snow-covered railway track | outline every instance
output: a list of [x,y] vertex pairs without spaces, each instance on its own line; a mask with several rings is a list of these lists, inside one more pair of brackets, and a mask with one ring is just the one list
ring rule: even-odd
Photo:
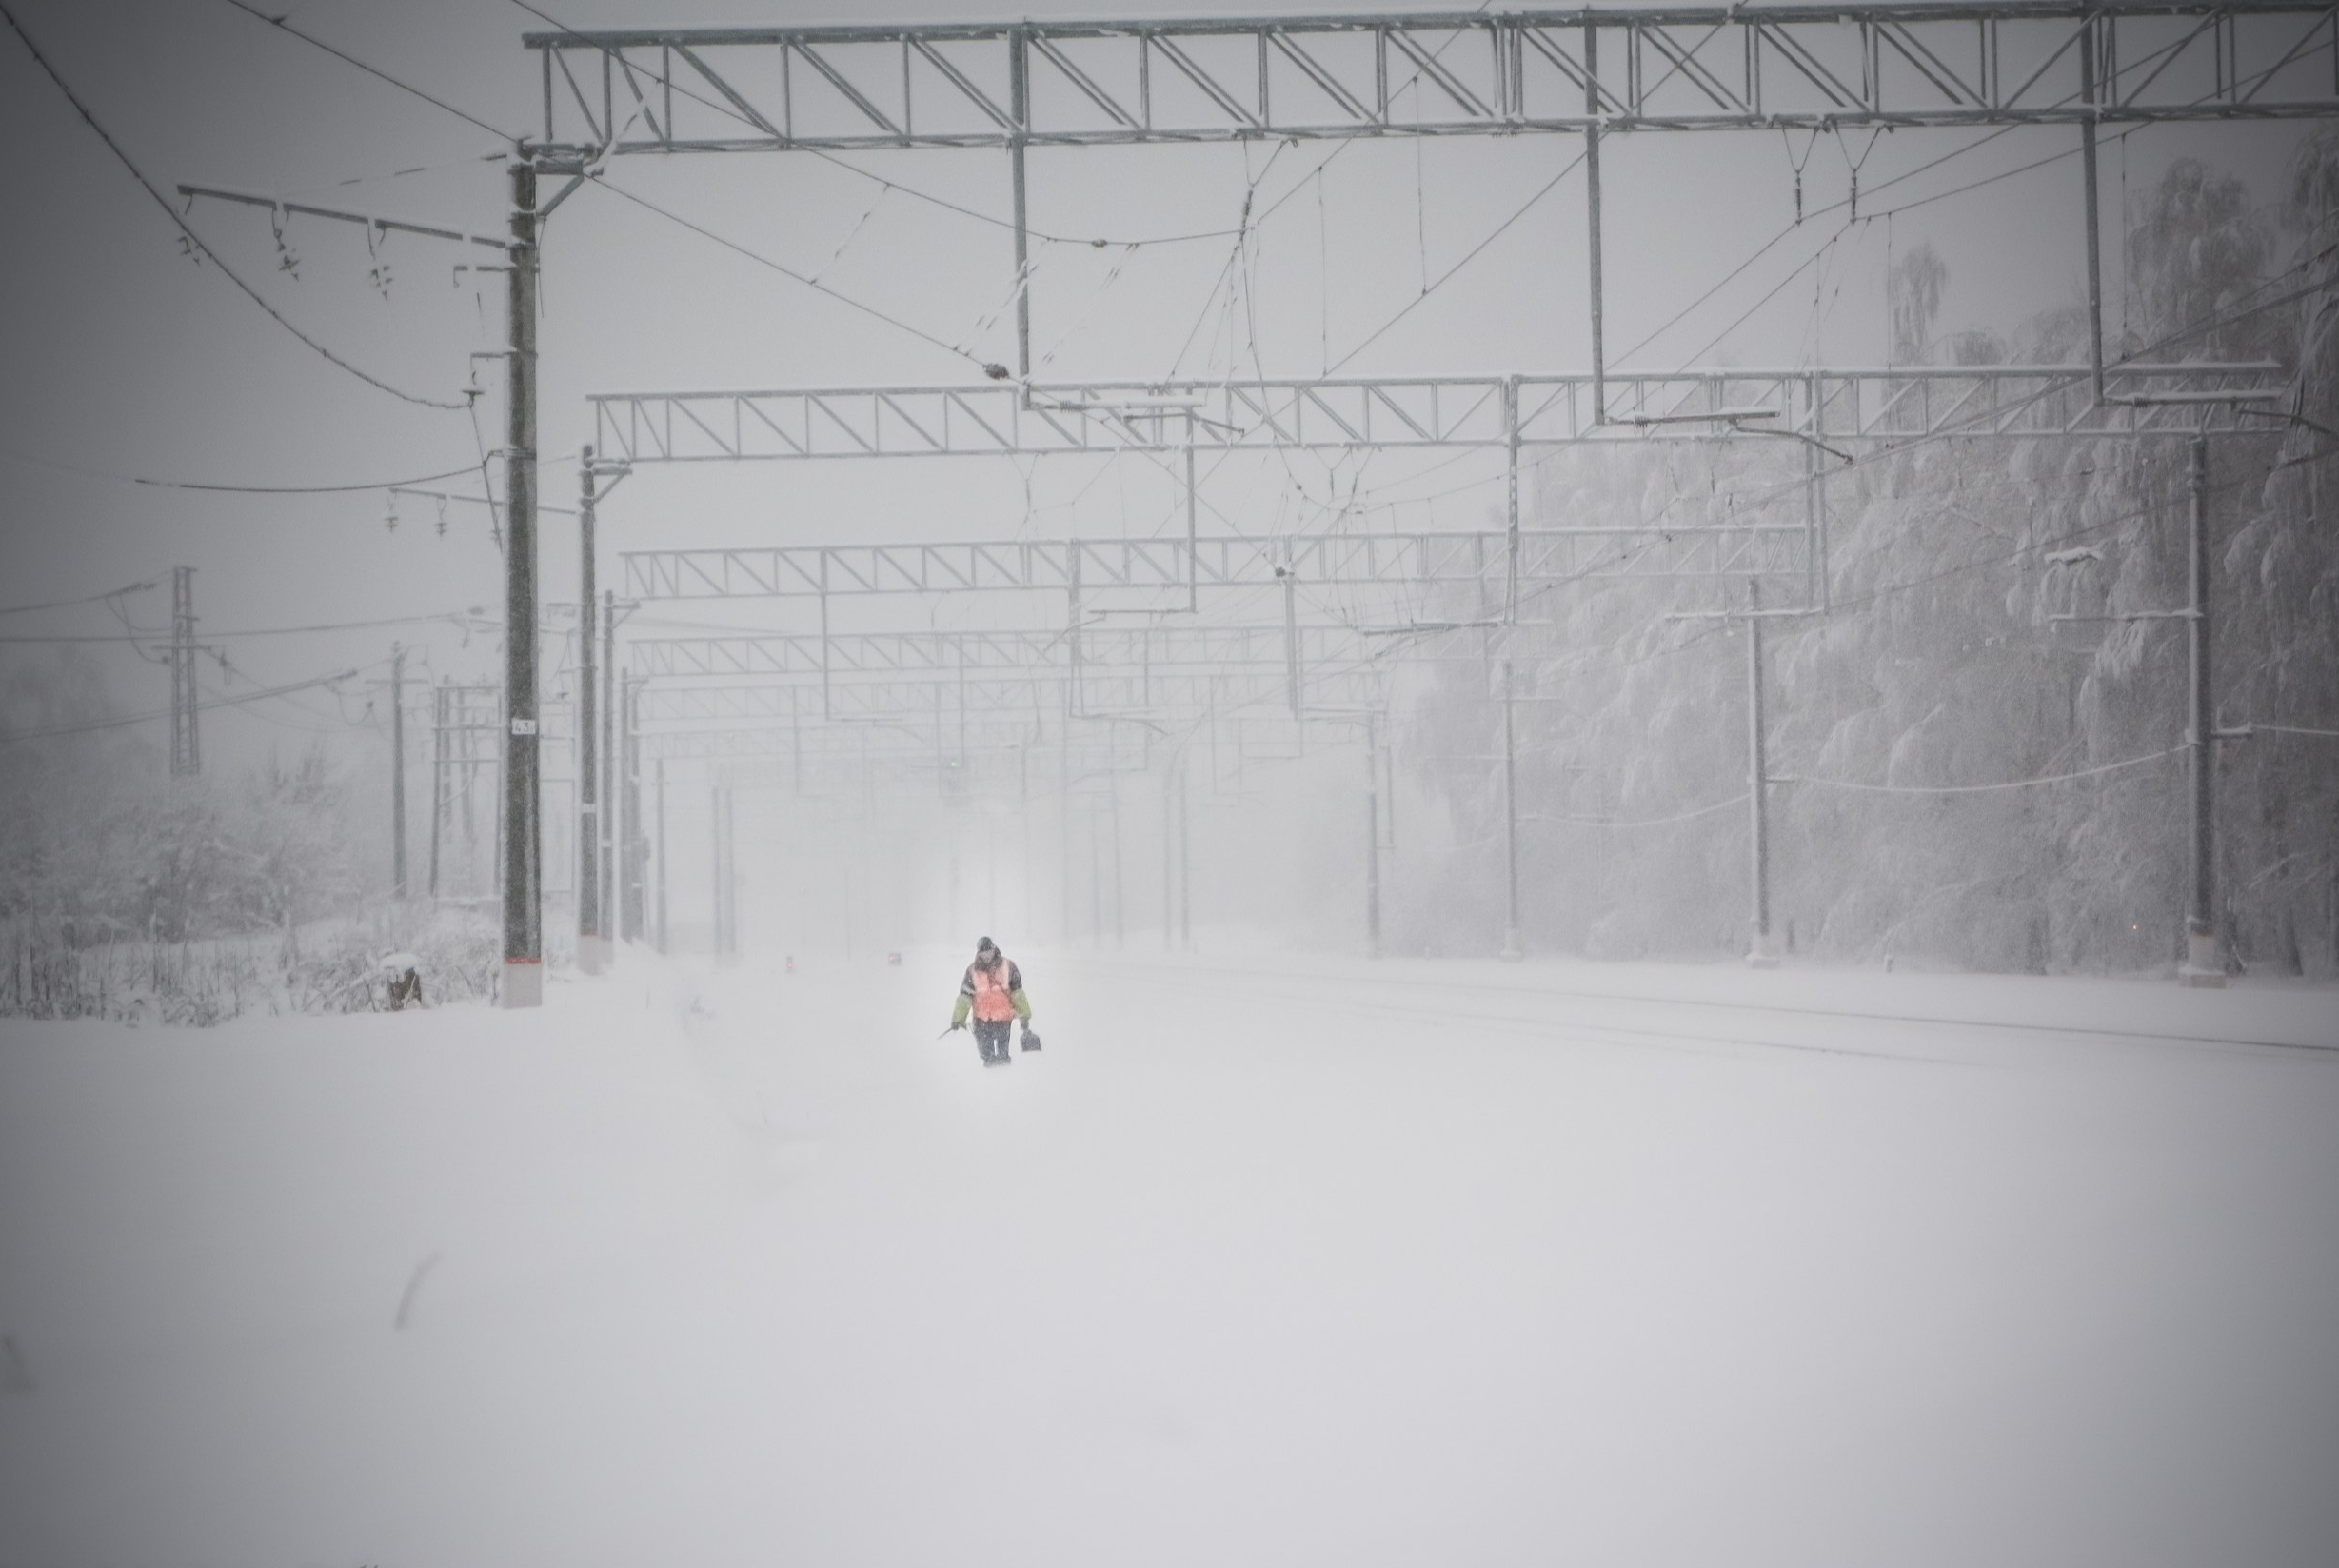
[[[1162,973],[1207,974],[1221,991],[1242,986],[1244,995],[1359,1006],[1374,1012],[1440,1019],[1465,1017],[1472,1024],[1593,1037],[1603,1034],[1946,1063],[1966,1060],[1763,1036],[1740,1028],[1724,1032],[1692,1026],[1649,1027],[1598,1017],[1562,1017],[1483,1005],[1498,1001],[1562,1002],[1593,1007],[1690,1009],[1708,1016],[1721,1014],[1809,1019],[1825,1024],[1954,1031],[1965,1040],[2006,1033],[2072,1041],[2276,1051],[2339,1062],[2339,998],[2325,997],[2330,1020],[2327,1038],[2314,1039],[2312,1027],[2242,1034],[2202,1029],[2151,1029],[2119,1022],[1833,1005],[1744,995],[1695,995],[1573,986],[1508,972],[1497,979],[1440,978],[1343,967],[1336,978],[1352,994],[1326,998],[1314,989],[1334,975],[1187,960],[1161,962],[1115,957],[1083,960],[1088,963]],[[1397,999],[1406,993],[1434,993],[1445,1002],[1410,1003]],[[1370,1002],[1353,994],[1360,986],[1375,993]],[[1453,1002],[1458,998],[1470,999],[1458,1015]]]

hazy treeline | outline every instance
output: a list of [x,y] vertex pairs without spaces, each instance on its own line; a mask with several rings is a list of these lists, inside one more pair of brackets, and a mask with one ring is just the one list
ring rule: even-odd
[[239,778],[168,778],[167,757],[152,741],[101,725],[120,716],[94,662],[69,653],[12,669],[0,684],[0,732],[18,737],[0,748],[0,1011],[46,1017],[149,1016],[168,1022],[210,1022],[254,1008],[346,1011],[377,1002],[373,960],[391,948],[427,950],[437,996],[479,995],[492,980],[493,934],[486,920],[391,907],[378,825],[321,748],[268,761]]
[[[1831,615],[1767,625],[1769,771],[1771,786],[1773,929],[1798,950],[1854,960],[1899,954],[2002,970],[2136,969],[2171,961],[2182,941],[2187,858],[2185,621],[2052,620],[2180,610],[2188,599],[2187,441],[1945,439],[1836,472],[1827,483]],[[1625,956],[1744,951],[1750,907],[1746,633],[1742,622],[1667,620],[1674,611],[1721,608],[1711,587],[1586,580],[1524,609],[1557,625],[1514,632],[1524,924],[1530,946]],[[2339,354],[2329,311],[2339,149],[2324,136],[2302,151],[2281,211],[2253,209],[2238,181],[2184,161],[2131,214],[2128,354],[2143,361],[2275,359],[2291,374],[2290,395],[2264,435],[2210,441],[2211,607],[2217,723],[2339,730],[2339,563],[2323,491],[2339,447]],[[2264,732],[2217,747],[2219,922],[2230,954],[2254,970],[2329,975],[2339,969],[2339,741]],[[1501,926],[1499,777],[1480,760],[1500,748],[1500,705],[1485,669],[1446,665],[1408,713],[1416,782],[1442,804],[1456,848],[1397,911],[1397,940],[1418,947],[1488,949]],[[1536,505],[1544,522],[1800,521],[1802,449],[1792,443],[1569,449],[1539,464]],[[1898,363],[2083,362],[2086,317],[2074,307],[1999,333],[1937,329],[1946,269],[1925,249],[1895,266],[1892,302]],[[2131,767],[2034,787],[1968,794],[1930,790],[2067,775],[2148,757]]]

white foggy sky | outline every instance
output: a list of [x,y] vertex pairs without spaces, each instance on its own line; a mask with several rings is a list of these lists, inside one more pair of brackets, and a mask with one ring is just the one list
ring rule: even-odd
[[[181,257],[172,229],[10,36],[0,37],[0,185],[10,221],[0,259],[2,579],[10,605],[94,592],[190,564],[208,631],[497,606],[500,570],[480,507],[452,507],[444,540],[426,503],[406,502],[392,534],[380,491],[296,497],[210,495],[124,484],[126,476],[262,485],[346,485],[457,468],[502,442],[500,381],[488,367],[477,420],[402,404],[319,360],[214,272]],[[1816,216],[1736,283],[1637,354],[1625,351],[1788,223],[1798,136],[1614,137],[1605,149],[1610,354],[1623,365],[1873,363],[1881,358],[1885,252],[1932,242],[1951,268],[1942,326],[2007,327],[2082,290],[2075,157],[1841,234],[1816,315],[1808,273],[1710,349],[1703,347],[1840,228],[1842,213]],[[496,233],[506,189],[493,137],[214,0],[10,0],[33,39],[154,182],[219,185]],[[968,380],[973,367],[601,191],[583,190],[549,224],[542,327],[542,493],[570,503],[588,390]],[[1304,374],[1342,356],[1511,214],[1580,150],[1573,137],[1287,146],[1259,189],[1260,206],[1303,186],[1256,234],[1256,297],[1230,340],[1213,309],[1184,369]],[[1064,459],[1023,475],[1009,462],[703,466],[637,472],[605,511],[606,549],[699,544],[1151,531],[1171,506],[1159,471]],[[810,155],[618,160],[612,181],[953,343],[997,305],[1011,276],[1006,231],[893,194]],[[450,283],[464,248],[396,237],[388,300],[372,291],[361,232],[308,219],[289,229],[302,276],[282,275],[263,212],[200,203],[195,226],[288,316],[350,360],[405,387],[444,398],[465,384],[467,353],[502,341],[501,293]],[[1580,170],[1347,367],[1382,372],[1579,369],[1585,362]],[[1168,372],[1227,257],[1215,240],[1138,249],[1042,247],[1034,287],[1036,358],[1074,331],[1042,374],[1136,376]],[[494,124],[520,129],[540,113],[521,34],[545,25],[506,0],[297,4],[292,23]],[[1041,230],[1127,238],[1230,228],[1271,146],[1035,150],[1030,213]],[[494,667],[492,639],[413,626],[236,642],[238,666],[268,684],[384,660],[393,637],[429,649],[417,670],[481,676]],[[1871,213],[2062,150],[2070,132],[2019,130],[1888,191],[1884,181],[1977,138],[1977,132],[1904,132],[1878,139],[1861,169]],[[2107,205],[2191,152],[2275,195],[2293,128],[2151,128],[2106,154]],[[973,18],[1001,13],[990,4],[725,6],[574,0],[549,9],[572,26]],[[1436,455],[1376,461],[1362,499],[1409,502],[1374,525],[1471,526],[1500,502],[1495,454],[1474,454],[1409,483]],[[1247,532],[1322,526],[1323,460],[1233,461],[1210,482],[1210,502]],[[993,151],[918,151],[856,159],[891,179],[1005,216],[1006,159]],[[213,755],[304,740],[284,703],[206,717]],[[1804,174],[1807,210],[1840,200],[1865,136],[1812,148]],[[104,649],[126,710],[162,706],[163,675],[118,648]],[[565,518],[545,519],[545,598],[572,598],[576,559]],[[1230,8],[1087,1],[1012,8],[1033,15],[1208,13]],[[90,608],[10,620],[15,634],[113,630]],[[755,610],[713,604],[669,606],[661,617],[743,624]],[[1012,360],[1011,316],[974,341],[981,358]],[[160,592],[130,601],[143,626],[168,612]]]

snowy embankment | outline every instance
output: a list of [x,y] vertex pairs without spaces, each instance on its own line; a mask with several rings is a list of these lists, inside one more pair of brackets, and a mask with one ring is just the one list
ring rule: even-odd
[[2339,1552],[2339,995],[2297,987],[2183,994],[2164,984],[1625,966],[1174,962],[1022,953],[1048,1048],[986,1073],[963,1035],[938,1042],[961,958],[914,954],[902,969],[669,971],[637,956],[614,978],[555,984],[546,1009],[255,1020],[203,1032],[10,1022],[0,1062],[0,1563],[831,1564],[1430,1563],[2314,1565]]

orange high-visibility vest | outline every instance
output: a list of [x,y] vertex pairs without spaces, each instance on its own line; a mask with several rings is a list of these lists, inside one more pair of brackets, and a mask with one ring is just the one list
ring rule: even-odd
[[1015,1015],[1008,983],[1012,968],[1002,954],[998,963],[988,970],[977,965],[969,970],[974,988],[973,1014],[979,1020],[997,1022],[1010,1021]]

